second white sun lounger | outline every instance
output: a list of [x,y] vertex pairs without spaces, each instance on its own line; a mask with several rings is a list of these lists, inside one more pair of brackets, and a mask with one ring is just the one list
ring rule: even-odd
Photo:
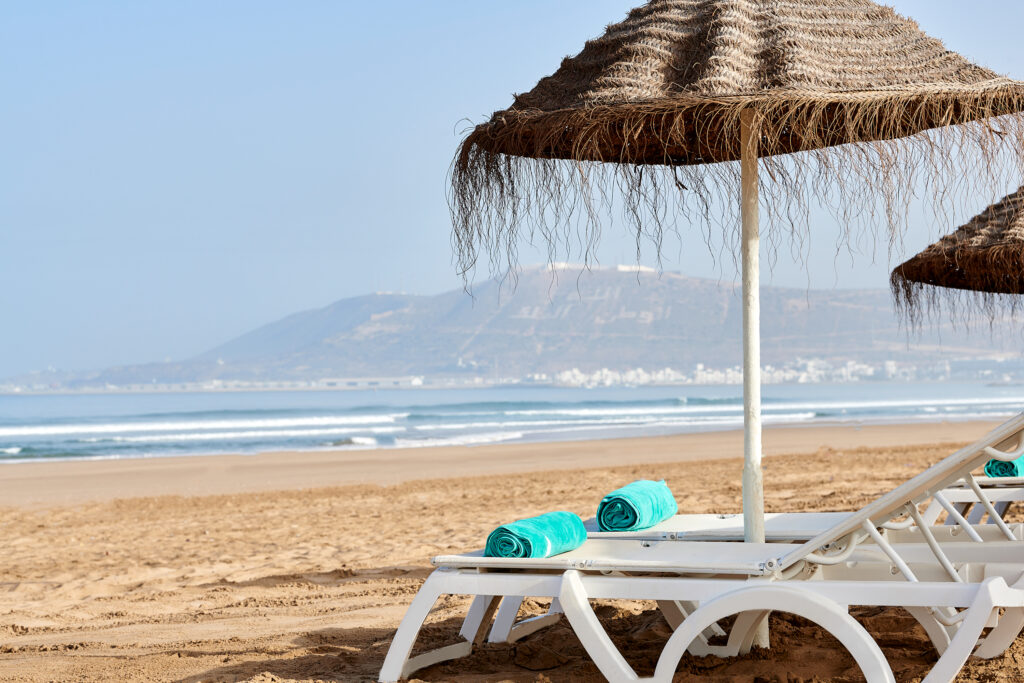
[[[997,520],[1003,520],[1012,503],[1024,502],[1024,478],[1000,478],[974,477],[969,474],[935,495],[921,516],[925,524],[934,525],[946,511],[945,525],[956,526],[961,517],[973,525],[984,523],[998,526]],[[679,514],[655,526],[635,531],[600,531],[595,517],[585,521],[590,538],[621,538],[657,540],[740,540],[744,538],[742,514]],[[765,514],[765,537],[768,542],[793,542],[806,541],[826,531],[853,513],[847,512],[787,512]],[[975,449],[999,446],[992,439],[1002,437],[994,432],[968,447]],[[990,507],[981,500],[979,491],[984,493]],[[1010,440],[1019,439],[1021,434],[1011,435]]]

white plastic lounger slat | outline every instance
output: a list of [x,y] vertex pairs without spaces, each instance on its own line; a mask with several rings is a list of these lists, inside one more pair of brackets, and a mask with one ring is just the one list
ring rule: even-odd
[[614,539],[589,539],[575,550],[554,557],[537,559],[529,558],[515,559],[482,557],[482,551],[462,555],[440,556],[433,558],[433,565],[458,568],[567,570],[572,569],[594,570],[761,575],[772,569],[764,564],[779,553],[776,545],[723,542],[645,541]]

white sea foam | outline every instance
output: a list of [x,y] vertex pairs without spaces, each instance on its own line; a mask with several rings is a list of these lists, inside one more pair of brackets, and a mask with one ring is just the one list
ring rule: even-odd
[[533,409],[505,411],[504,415],[515,416],[549,416],[590,417],[600,417],[622,415],[661,415],[730,412],[742,411],[742,404],[738,399],[736,404],[699,405],[691,406],[661,407],[570,408]]
[[[517,439],[557,434],[618,431],[642,429],[706,429],[742,427],[742,414],[732,416],[697,416],[681,418],[666,418],[643,420],[617,421],[613,420],[591,421],[541,421],[525,423],[497,423],[497,426],[521,425],[525,427],[542,427],[537,429],[520,429],[515,432],[516,436],[501,439],[513,438]],[[766,424],[790,424],[808,422],[815,420],[815,412],[795,412],[766,415],[763,420]],[[489,433],[472,433],[462,436],[438,440],[415,440],[416,446],[437,445],[457,445],[464,440],[480,437],[489,442],[496,435],[504,435],[512,432],[493,432]],[[488,423],[474,423],[461,426],[468,428],[474,426],[478,428]],[[399,445],[404,445],[412,440],[406,439],[398,439]]]
[[[435,432],[470,431],[482,429],[511,428],[533,431],[538,428],[578,426],[585,428],[597,428],[621,426],[670,425],[686,426],[718,421],[731,422],[743,417],[739,410],[732,416],[696,416],[676,417],[664,415],[611,417],[607,419],[555,420],[469,422],[426,425],[418,425],[411,429],[416,432]],[[794,414],[769,414],[764,417],[769,420],[793,415]],[[813,418],[815,414],[811,412],[797,414],[803,419]]]
[[540,427],[583,424],[614,424],[619,423],[642,424],[654,421],[659,418],[653,417],[646,418],[624,418],[620,420],[546,420],[524,421],[498,421],[418,425],[414,427],[415,431],[423,432],[438,431],[459,431],[479,429]]
[[524,435],[522,432],[511,431],[504,432],[480,433],[442,439],[396,439],[394,446],[398,448],[416,448],[427,447],[483,445],[505,441],[522,439]]
[[9,447],[7,448],[0,448],[0,454],[9,455],[18,455],[23,451],[23,447]]
[[183,422],[162,422],[158,421],[123,423],[38,425],[15,427],[0,427],[0,437],[77,435],[82,434],[115,434],[149,432],[192,432],[202,430],[291,428],[298,427],[317,427],[347,425],[369,425],[394,423],[398,420],[407,417],[409,413],[394,413],[392,414],[356,416],[329,416],[261,419],[251,420],[198,420]]
[[403,432],[404,427],[378,427],[364,428],[360,427],[315,429],[269,430],[260,430],[217,432],[203,432],[172,434],[158,434],[134,436],[115,436],[85,439],[92,443],[146,443],[216,441],[279,438],[338,436],[355,433],[385,434]]

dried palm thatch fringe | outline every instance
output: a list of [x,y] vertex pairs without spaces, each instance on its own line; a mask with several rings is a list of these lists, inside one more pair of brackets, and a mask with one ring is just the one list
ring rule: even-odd
[[646,235],[660,248],[665,229],[696,222],[708,238],[716,227],[738,229],[740,117],[746,110],[756,111],[763,171],[761,191],[769,240],[778,243],[778,232],[801,238],[811,206],[827,206],[850,230],[882,228],[890,245],[899,240],[913,193],[919,188],[930,195],[932,212],[941,216],[977,193],[1005,187],[1024,174],[1024,85],[977,66],[921,32],[915,23],[869,0],[652,0],[561,64],[559,70],[467,134],[452,164],[450,202],[459,267],[465,276],[486,252],[492,271],[516,266],[518,238],[543,239],[552,258],[576,245],[588,262],[600,233],[602,217],[620,207],[640,242]]
[[968,308],[962,305],[967,301],[988,314],[990,321],[1005,313],[1016,313],[1022,304],[1018,295],[1024,294],[1024,186],[987,209],[960,228],[894,269],[890,281],[894,296],[904,318],[917,325],[925,318],[938,312],[943,302],[950,304],[951,311]]

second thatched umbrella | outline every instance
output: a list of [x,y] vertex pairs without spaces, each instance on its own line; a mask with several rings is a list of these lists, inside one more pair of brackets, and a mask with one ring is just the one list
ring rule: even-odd
[[[578,234],[588,255],[598,235],[602,209],[620,205],[638,235],[649,234],[660,244],[663,225],[675,219],[667,203],[709,227],[726,222],[716,215],[719,194],[737,194],[743,278],[745,463],[743,477],[746,539],[759,542],[764,539],[761,467],[759,311],[759,191],[765,195],[769,218],[799,231],[810,206],[821,202],[850,217],[870,220],[880,209],[896,231],[917,179],[935,191],[936,206],[963,182],[947,176],[960,162],[984,159],[974,185],[998,186],[1003,149],[1013,156],[1017,173],[1024,154],[1024,85],[971,63],[922,32],[915,23],[869,0],[654,0],[633,11],[526,93],[468,134],[453,163],[451,200],[459,262],[464,273],[472,270],[482,252],[489,252],[493,267],[515,267],[517,235],[541,235],[553,251]],[[759,160],[768,173],[759,181]]]
[[[892,287],[898,302],[911,319],[918,319],[924,309],[944,294],[939,288],[954,290],[945,296],[956,297],[956,291],[978,292],[984,305],[994,308],[999,294],[1024,295],[1024,186],[988,208],[969,222],[894,269],[891,278]],[[1008,305],[1015,308],[1019,305],[1018,299],[1006,298]]]

